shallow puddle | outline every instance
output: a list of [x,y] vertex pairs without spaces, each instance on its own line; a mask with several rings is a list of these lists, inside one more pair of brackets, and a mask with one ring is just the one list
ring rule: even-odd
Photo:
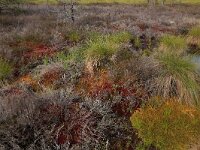
[[195,64],[197,64],[199,72],[200,70],[200,55],[194,55],[192,59]]

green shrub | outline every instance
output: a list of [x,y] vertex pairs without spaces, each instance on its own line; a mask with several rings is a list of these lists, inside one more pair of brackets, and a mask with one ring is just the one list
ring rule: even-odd
[[187,48],[187,43],[185,39],[185,38],[178,36],[168,35],[166,35],[161,38],[160,48],[158,48],[162,51],[164,51],[170,53],[176,54],[180,54],[184,53]]
[[142,108],[138,110],[132,115],[130,119],[133,127],[137,130],[139,138],[141,138],[145,146],[148,147],[152,145],[161,150],[183,150],[187,149],[190,144],[194,144],[199,141],[200,131],[199,127],[200,125],[200,111],[196,108],[191,106],[178,103],[176,100],[167,100],[162,102],[156,99],[149,102]]
[[197,104],[199,99],[200,86],[199,85],[197,81],[199,78],[198,74],[196,72],[196,67],[189,58],[183,58],[179,56],[171,54],[166,53],[162,53],[164,54],[158,56],[157,58],[162,68],[162,73],[158,81],[159,88],[159,94],[166,98],[175,96],[180,99],[187,103],[193,104]]
[[12,72],[12,68],[10,64],[6,61],[1,58],[0,59],[0,80],[2,80],[9,76]]

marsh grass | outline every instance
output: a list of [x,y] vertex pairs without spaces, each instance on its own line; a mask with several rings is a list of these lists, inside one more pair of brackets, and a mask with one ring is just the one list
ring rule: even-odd
[[164,52],[168,52],[168,53],[170,52],[174,54],[178,54],[179,55],[184,53],[187,49],[187,43],[184,37],[171,35],[166,35],[162,37],[160,43],[159,51]]
[[73,30],[68,32],[64,35],[64,39],[70,41],[68,42],[76,43],[80,41],[80,39],[81,41],[83,37],[82,32],[82,31]]
[[186,58],[185,56],[185,58],[175,55],[169,53],[165,53],[163,54],[158,56],[157,58],[159,62],[163,69],[161,77],[158,80],[158,93],[164,97],[178,97],[178,100],[190,104],[198,104],[200,91],[200,87],[197,80],[199,79],[199,77],[196,71],[196,67],[188,57]]
[[198,27],[194,27],[189,31],[188,35],[189,35],[195,38],[199,38],[200,40],[200,26],[196,26]]
[[121,33],[112,34],[104,36],[102,35],[99,36],[98,34],[93,37],[94,38],[93,40],[89,40],[86,52],[85,51],[86,59],[90,60],[91,59],[99,60],[104,58],[107,57],[107,58],[111,56],[118,51],[120,47],[121,47],[123,43],[127,43],[130,40],[131,36],[129,33],[125,32],[121,32]]
[[86,68],[88,68],[89,72],[93,72],[95,68],[109,62],[114,54],[121,48],[122,48],[122,45],[129,42],[131,38],[131,35],[127,32],[120,32],[115,34],[103,35],[93,34],[93,39],[89,40],[88,44],[87,42],[87,47],[84,54],[85,54],[86,64]]
[[108,41],[108,37],[101,37],[96,40],[98,41],[91,41],[89,44],[89,46],[85,54],[86,54],[87,59],[90,60],[88,59],[93,59],[97,60],[102,59],[105,57],[109,57],[116,52],[119,47],[119,44],[116,43],[109,40]]
[[0,58],[0,80],[2,80],[9,76],[12,72],[12,68],[10,64],[6,61],[4,59]]
[[200,48],[200,26],[195,26],[197,27],[194,27],[189,31],[187,41],[189,44],[196,45]]
[[52,63],[56,63],[58,62],[62,64],[63,64],[63,66],[65,69],[69,67],[69,65],[82,62],[84,59],[84,51],[85,49],[81,47],[76,47],[69,49],[70,50],[60,52],[55,55],[57,56],[55,56],[51,59],[45,58],[43,61],[43,63],[47,65],[48,64]]

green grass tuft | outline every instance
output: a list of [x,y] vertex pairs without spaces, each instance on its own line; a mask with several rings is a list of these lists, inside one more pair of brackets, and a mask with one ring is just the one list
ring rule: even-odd
[[194,27],[189,31],[187,40],[188,44],[198,46],[196,47],[200,48],[200,26],[196,26],[198,27]]
[[168,35],[166,35],[161,38],[160,49],[161,51],[170,52],[176,54],[180,54],[184,53],[187,48],[187,43],[185,39],[185,38],[178,36]]
[[85,50],[86,59],[89,60],[99,60],[110,57],[117,52],[123,43],[127,43],[130,40],[131,36],[129,33],[125,32],[121,32],[121,33],[112,34],[104,36],[103,35],[99,36],[98,35],[94,36],[97,37],[93,39],[88,42],[88,47],[86,51]]
[[2,80],[9,76],[12,72],[12,68],[10,64],[6,61],[1,58],[0,59],[0,80]]
[[198,77],[198,76],[196,72],[196,67],[189,58],[183,58],[179,56],[167,53],[158,56],[157,58],[160,64],[162,65],[163,71],[162,77],[160,78],[159,83],[160,88],[159,89],[164,97],[168,97],[169,96],[171,97],[175,96],[179,97],[179,99],[183,100],[187,103],[192,104],[197,104],[199,100],[199,97],[200,87],[197,81]]
[[76,47],[78,48],[73,48],[69,50],[70,51],[66,53],[65,51],[63,52],[58,53],[55,57],[54,60],[55,62],[59,62],[63,64],[66,69],[70,63],[71,64],[83,61],[84,57],[84,53],[83,55],[85,49],[83,48]]
[[188,35],[194,37],[194,38],[198,38],[200,41],[200,26],[196,26],[198,27],[194,27],[189,31]]

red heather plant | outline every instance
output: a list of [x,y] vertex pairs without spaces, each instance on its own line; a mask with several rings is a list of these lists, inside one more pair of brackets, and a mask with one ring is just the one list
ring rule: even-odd
[[[128,97],[137,94],[139,98],[140,97],[143,97],[142,92],[143,91],[139,88],[140,87],[136,88],[134,82],[136,81],[129,81],[130,78],[126,77],[127,78],[121,78],[120,80],[116,80],[111,76],[109,71],[102,70],[104,71],[100,71],[95,77],[93,76],[87,75],[84,77],[80,79],[80,82],[78,88],[81,88],[85,90],[86,94],[93,97],[94,96],[102,95],[106,93],[110,95],[120,95],[123,97]],[[143,93],[145,96],[147,95]]]
[[95,125],[98,120],[97,118],[101,117],[101,115],[94,111],[89,110],[89,108],[82,107],[80,102],[74,102],[66,105],[63,105],[51,103],[43,105],[40,110],[40,117],[43,123],[50,123],[52,122],[50,121],[57,120],[55,125],[52,129],[52,130],[51,134],[58,145],[62,146],[78,145],[82,143],[83,141],[89,137],[92,138],[97,138],[95,134],[96,130],[95,129]]
[[[138,85],[134,81],[130,81],[128,80],[132,77],[121,78],[120,80],[116,80],[111,76],[109,71],[100,71],[97,76],[89,76],[83,77],[80,81],[78,88],[79,91],[85,91],[82,93],[84,93],[88,96],[94,98],[99,98],[104,101],[106,100],[112,101],[113,105],[112,108],[113,112],[121,116],[125,116],[128,117],[132,114],[131,113],[132,110],[136,110],[141,105],[142,101],[147,99],[148,95],[146,91],[141,87],[137,86]],[[120,98],[120,100],[118,101],[116,97]]]

